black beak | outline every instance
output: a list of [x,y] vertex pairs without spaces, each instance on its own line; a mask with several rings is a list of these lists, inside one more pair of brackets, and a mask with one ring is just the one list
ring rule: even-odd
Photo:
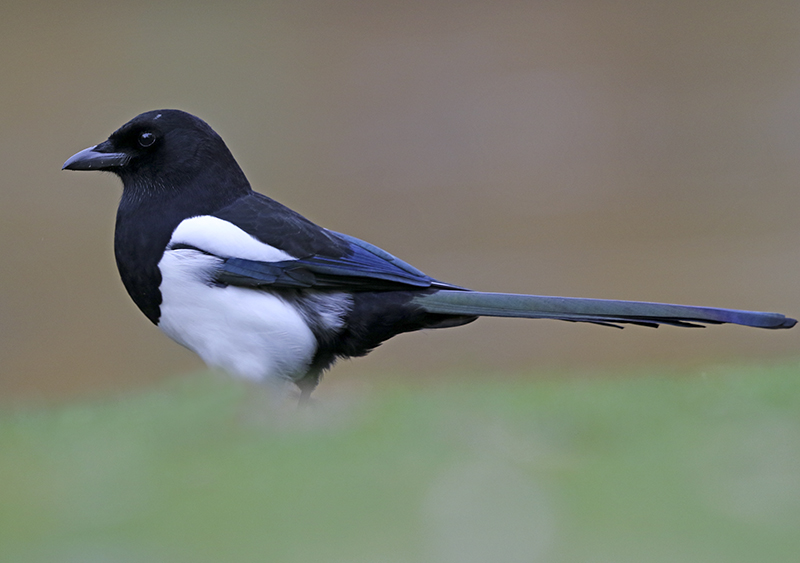
[[128,162],[130,157],[126,153],[110,152],[102,152],[102,144],[82,150],[71,157],[62,165],[62,170],[104,170],[123,166]]

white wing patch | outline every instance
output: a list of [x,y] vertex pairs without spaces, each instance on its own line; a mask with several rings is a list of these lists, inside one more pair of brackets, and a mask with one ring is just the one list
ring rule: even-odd
[[234,257],[265,262],[292,260],[296,258],[281,250],[261,242],[231,223],[212,216],[199,216],[182,221],[175,230],[158,266],[162,277],[159,328],[174,340],[197,353],[206,363],[246,379],[261,381],[275,385],[298,380],[307,373],[318,346],[314,330],[335,333],[343,329],[345,316],[352,306],[352,297],[343,293],[322,294],[310,293],[282,295],[265,290],[214,284],[214,272],[226,258]]
[[167,251],[168,253],[173,246],[180,244],[188,245],[223,258],[233,257],[258,261],[271,262],[297,259],[282,250],[261,242],[246,232],[230,222],[211,216],[197,216],[182,221],[173,232]]

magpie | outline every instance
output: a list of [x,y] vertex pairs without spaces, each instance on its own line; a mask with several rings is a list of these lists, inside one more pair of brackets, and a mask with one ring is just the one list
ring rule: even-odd
[[618,326],[622,324],[689,327],[727,323],[770,329],[791,328],[797,321],[782,314],[655,303],[480,292],[439,281],[370,243],[319,226],[267,196],[252,190],[247,178],[220,136],[206,122],[184,111],[163,109],[142,113],[112,133],[106,141],[74,154],[61,169],[109,171],[119,176],[124,186],[116,217],[114,248],[119,274],[130,297],[149,320],[175,341],[198,354],[206,363],[243,378],[269,383],[288,390],[292,383],[299,388],[301,401],[315,389],[322,373],[339,358],[363,356],[389,338],[408,331],[464,325],[482,316],[540,318]]

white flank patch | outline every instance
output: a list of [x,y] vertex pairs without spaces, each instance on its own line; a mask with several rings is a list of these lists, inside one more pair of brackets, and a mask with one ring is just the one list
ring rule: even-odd
[[234,257],[251,260],[270,262],[297,259],[281,250],[261,242],[232,223],[212,216],[197,216],[182,221],[173,232],[168,249],[177,244],[183,244],[190,245],[220,257],[225,258]]
[[[159,328],[174,340],[195,352],[209,365],[221,368],[235,376],[279,385],[288,380],[296,380],[305,374],[316,350],[317,342],[312,332],[296,308],[270,292],[230,286],[218,286],[211,283],[212,272],[220,262],[220,258],[189,249],[167,250],[158,265],[162,275],[161,291],[162,299]],[[172,242],[183,242],[223,256],[234,255],[245,258],[262,260],[291,259],[289,255],[259,242],[229,223],[210,217],[199,217],[185,221],[176,229]]]

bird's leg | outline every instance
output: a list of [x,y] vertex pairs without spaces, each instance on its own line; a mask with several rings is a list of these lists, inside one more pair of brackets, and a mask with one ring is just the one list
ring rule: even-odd
[[300,391],[300,395],[298,401],[298,407],[304,407],[310,404],[311,398],[311,394],[317,386],[319,382],[322,370],[313,370],[308,373],[301,379],[296,382],[296,384]]

